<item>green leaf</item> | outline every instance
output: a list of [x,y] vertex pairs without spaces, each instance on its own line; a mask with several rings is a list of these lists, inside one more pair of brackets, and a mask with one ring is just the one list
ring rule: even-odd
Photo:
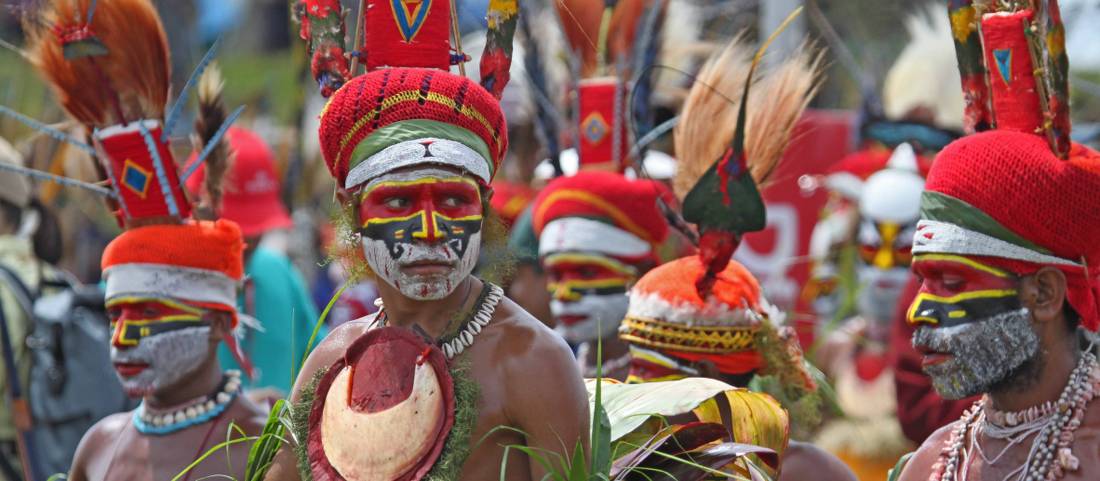
[[[736,388],[717,380],[702,378],[689,378],[675,381],[634,384],[624,384],[586,380],[586,387],[589,391],[592,410],[596,413],[595,394],[600,394],[600,409],[606,413],[610,427],[609,441],[616,441],[640,426],[653,416],[671,417],[691,412],[705,401],[727,390],[736,390]],[[598,424],[593,423],[593,432]]]
[[590,481],[587,469],[587,464],[585,461],[585,454],[583,446],[579,441],[575,446],[572,458],[568,460],[569,468],[568,481]]

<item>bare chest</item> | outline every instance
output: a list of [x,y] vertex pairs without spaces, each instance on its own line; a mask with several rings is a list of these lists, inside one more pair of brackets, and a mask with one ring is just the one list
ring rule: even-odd
[[[117,436],[107,442],[95,447],[85,469],[87,479],[134,480],[172,480],[212,448],[227,440],[228,424],[223,421],[197,425],[172,434],[156,436],[141,434],[130,424]],[[201,479],[214,475],[232,474],[239,480],[243,475],[248,453],[247,442],[230,447],[228,452],[223,449],[215,451],[180,479],[185,481]]]
[[[497,340],[494,336],[483,336],[467,354],[455,359],[466,369],[457,371],[455,375],[465,379],[456,379],[456,385],[464,382],[477,390],[476,419],[468,444],[470,451],[463,466],[461,480],[503,479],[510,481],[529,480],[530,474],[527,457],[521,454],[521,450],[507,447],[523,445],[525,441],[523,434],[514,427],[508,415],[509,391],[515,383],[506,377],[500,360],[495,358],[498,351],[494,345]],[[507,454],[507,476],[500,478],[501,467]]]

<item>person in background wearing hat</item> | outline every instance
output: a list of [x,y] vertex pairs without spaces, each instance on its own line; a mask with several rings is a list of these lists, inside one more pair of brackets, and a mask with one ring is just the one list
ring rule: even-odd
[[[259,320],[261,329],[248,329],[241,346],[256,368],[256,377],[250,381],[254,389],[270,388],[275,391],[254,392],[254,396],[282,397],[289,392],[296,367],[302,360],[315,324],[319,317],[302,277],[285,254],[261,245],[264,235],[275,230],[289,228],[293,223],[279,197],[280,185],[275,169],[272,151],[256,133],[242,128],[232,127],[227,134],[233,158],[226,180],[220,215],[239,224],[246,241],[244,289],[237,305],[242,312]],[[187,182],[190,192],[197,192],[205,176],[205,167],[201,167]],[[223,365],[234,366],[233,356],[223,347],[218,355]],[[323,326],[319,338],[328,332]]]
[[[32,199],[31,186],[23,176],[5,171],[0,171],[0,264],[14,275],[30,289],[37,289],[41,279],[41,271],[33,251],[32,242],[26,233],[31,216],[25,215]],[[0,279],[0,302],[11,340],[11,346],[17,374],[22,385],[22,391],[26,392],[30,369],[30,355],[25,342],[31,328],[31,323],[18,301],[13,286]],[[16,448],[17,424],[8,395],[9,391],[7,372],[0,362],[0,392],[4,400],[0,405],[0,471],[5,479],[19,479],[20,463]],[[23,166],[23,158],[8,142],[0,137],[0,163]]]

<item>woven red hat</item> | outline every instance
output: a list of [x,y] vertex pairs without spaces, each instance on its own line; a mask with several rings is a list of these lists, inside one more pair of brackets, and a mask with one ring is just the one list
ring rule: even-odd
[[[548,184],[536,199],[532,220],[536,232],[540,237],[540,252],[551,250],[573,250],[580,247],[595,251],[608,250],[608,253],[627,257],[652,255],[652,247],[664,241],[668,234],[669,227],[657,203],[659,197],[673,205],[672,194],[664,184],[649,180],[630,180],[618,173],[595,171],[584,171],[572,176],[558,178]],[[605,237],[595,242],[583,242],[582,231],[572,231],[567,227],[560,233],[546,233],[548,225],[563,219],[580,219],[588,222],[592,228],[602,225],[609,226],[629,234],[634,239],[623,239],[621,243]],[[548,235],[561,241],[552,246],[543,242]],[[629,249],[627,243],[634,243],[649,249]],[[619,253],[620,248],[630,250]]]
[[[480,165],[469,163],[458,165],[488,184],[507,151],[507,131],[504,117],[497,100],[476,82],[441,70],[417,68],[392,68],[374,71],[352,79],[333,95],[322,113],[319,132],[322,151],[329,169],[341,188],[353,188],[358,184],[390,170],[420,163],[452,164],[459,162],[456,156],[434,155],[429,146],[433,139],[440,140],[481,159]],[[414,152],[383,152],[390,147],[398,148],[408,142],[419,142],[425,146]],[[349,174],[355,168],[358,174],[349,181]]]
[[[280,197],[280,183],[275,169],[273,153],[264,141],[255,133],[247,129],[231,127],[226,134],[233,157],[230,170],[223,184],[224,193],[218,214],[222,217],[233,221],[239,225],[244,237],[255,237],[271,230],[290,227],[293,223]],[[195,195],[199,193],[205,177],[205,163],[186,181],[188,190]],[[187,164],[194,162],[194,154]]]
[[[791,376],[788,380],[812,390],[815,384],[802,364],[802,354],[792,330],[780,326],[782,313],[764,299],[759,283],[747,268],[735,261],[730,261],[726,268],[718,274],[708,297],[702,298],[696,284],[706,271],[700,256],[689,256],[663,264],[646,273],[631,289],[628,313],[620,328],[620,338],[635,346],[655,351],[678,362],[711,361],[721,371],[728,374],[741,374],[763,370]],[[662,369],[647,369],[656,373]]]
[[219,220],[214,222],[196,221],[178,225],[153,225],[126,230],[108,244],[102,256],[101,265],[106,285],[106,299],[129,297],[173,298],[196,305],[233,313],[236,322],[237,285],[243,275],[242,256],[244,245],[239,227],[233,221]]

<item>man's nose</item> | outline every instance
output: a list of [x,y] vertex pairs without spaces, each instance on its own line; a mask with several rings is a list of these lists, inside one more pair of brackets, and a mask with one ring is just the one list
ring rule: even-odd
[[907,314],[907,321],[910,325],[917,326],[925,325],[930,326],[939,326],[947,318],[958,318],[966,316],[966,311],[958,306],[954,306],[935,301],[929,298],[924,294],[918,294],[917,298],[913,301]]
[[113,328],[111,340],[112,346],[119,349],[126,349],[133,346],[132,342],[128,343],[125,338],[125,332],[127,328],[127,322],[120,319],[113,324]]
[[557,283],[550,283],[548,286],[553,299],[564,302],[572,302],[579,301],[582,296],[566,283],[562,282]]
[[413,239],[421,240],[430,243],[438,242],[444,240],[447,236],[446,232],[440,229],[436,213],[430,209],[426,209],[420,212],[420,226],[412,234]]

